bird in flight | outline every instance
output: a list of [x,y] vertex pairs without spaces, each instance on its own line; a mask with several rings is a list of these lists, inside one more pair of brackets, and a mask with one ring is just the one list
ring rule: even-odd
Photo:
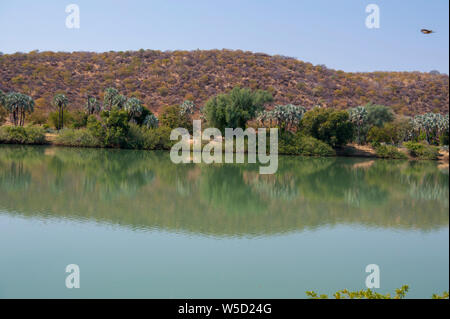
[[424,34],[428,34],[435,33],[433,30],[425,29],[421,29],[421,32]]

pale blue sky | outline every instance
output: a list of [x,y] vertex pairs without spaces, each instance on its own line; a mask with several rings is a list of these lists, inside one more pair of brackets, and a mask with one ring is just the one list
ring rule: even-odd
[[[449,0],[251,0],[193,0],[187,1],[177,0],[140,1],[136,0],[121,1],[109,0],[42,0],[38,1],[12,0],[0,0],[0,51],[5,53],[26,52],[37,49],[41,51],[97,51],[151,49],[166,50],[187,49],[238,49],[291,56],[315,64],[324,64],[332,68],[348,71],[373,71],[377,70],[400,71],[424,71],[437,70],[449,74]],[[65,6],[71,3],[78,4],[80,8],[81,29],[67,29],[65,25]],[[365,24],[366,15],[365,6],[371,3],[379,5],[381,12],[381,29],[366,29]],[[420,33],[422,27],[437,30],[435,34],[426,36]]]

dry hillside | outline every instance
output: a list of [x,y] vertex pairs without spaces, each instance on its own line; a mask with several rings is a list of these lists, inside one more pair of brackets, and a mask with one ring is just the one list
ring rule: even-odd
[[61,52],[32,52],[0,55],[0,89],[6,92],[14,90],[31,95],[36,101],[38,107],[46,110],[51,107],[51,97],[59,91],[67,94],[72,108],[82,108],[88,94],[102,99],[103,90],[107,87],[115,87],[128,96],[135,96],[142,99],[149,109],[157,112],[160,107],[167,104],[181,103],[185,99],[194,100],[197,106],[201,106],[210,96],[227,91],[234,86],[270,90],[275,98],[275,104],[298,104],[309,108],[315,105],[324,105],[341,109],[364,104],[370,102],[391,106],[397,113],[409,115],[431,111],[448,112],[449,102],[449,76],[444,74],[412,72],[394,72],[348,73],[310,64],[293,58],[256,53],[226,50],[192,51],[177,51],[165,52],[149,50],[98,53],[84,52],[65,53]]

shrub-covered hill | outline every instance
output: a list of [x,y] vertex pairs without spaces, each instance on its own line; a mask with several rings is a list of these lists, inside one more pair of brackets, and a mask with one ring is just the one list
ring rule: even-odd
[[66,53],[62,52],[32,52],[0,55],[0,89],[6,92],[14,90],[31,95],[36,101],[37,106],[45,110],[51,108],[51,100],[56,92],[65,92],[68,97],[72,108],[81,108],[89,94],[102,100],[104,88],[116,87],[122,94],[141,98],[148,108],[157,113],[161,106],[179,103],[187,99],[194,100],[197,106],[202,106],[208,98],[237,86],[269,90],[274,96],[274,104],[285,104],[290,103],[310,107],[320,105],[342,109],[365,104],[369,102],[391,106],[399,114],[413,114],[435,111],[447,114],[449,105],[449,76],[443,74],[412,72],[393,72],[349,73],[329,69],[321,65],[316,66],[293,58],[241,51],[221,50],[174,51],[166,52],[147,50],[99,53],[85,52]]

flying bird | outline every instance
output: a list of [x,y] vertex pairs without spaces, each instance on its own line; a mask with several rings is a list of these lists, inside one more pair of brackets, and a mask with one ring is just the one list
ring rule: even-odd
[[421,32],[424,34],[428,34],[435,33],[433,30],[425,29],[421,29]]

